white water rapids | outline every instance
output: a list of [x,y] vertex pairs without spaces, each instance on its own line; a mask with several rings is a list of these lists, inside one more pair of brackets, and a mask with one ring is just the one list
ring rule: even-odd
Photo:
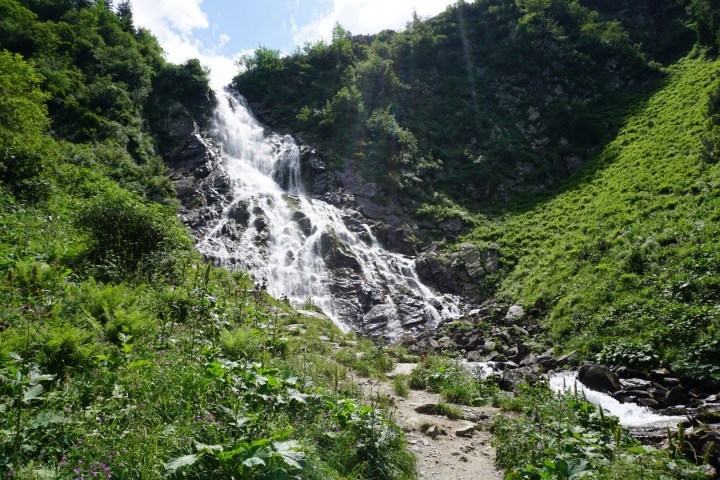
[[618,417],[621,425],[630,428],[648,427],[657,428],[671,427],[675,428],[679,422],[685,420],[685,416],[669,416],[659,415],[653,412],[648,408],[632,403],[622,403],[607,394],[588,389],[577,380],[577,372],[558,372],[550,376],[549,385],[552,390],[559,393],[566,391],[575,391],[584,396],[588,402],[595,404],[611,415]]
[[[265,284],[269,293],[278,298],[285,296],[297,307],[312,302],[343,328],[370,330],[380,324],[386,337],[398,336],[408,325],[433,327],[442,319],[460,315],[457,299],[437,295],[419,281],[414,266],[414,258],[389,252],[379,245],[369,226],[349,229],[345,222],[348,212],[306,194],[301,181],[300,149],[292,136],[272,133],[256,120],[241,97],[225,92],[218,94],[214,136],[222,150],[223,166],[232,184],[232,193],[225,200],[222,213],[200,241],[198,247],[201,252],[222,264],[243,269]],[[334,255],[343,264],[328,265],[328,255]],[[237,232],[234,239],[228,232]]]

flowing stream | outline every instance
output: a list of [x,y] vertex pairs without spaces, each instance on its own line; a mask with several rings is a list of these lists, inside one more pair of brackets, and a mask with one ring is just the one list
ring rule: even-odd
[[551,375],[549,385],[551,389],[559,393],[566,390],[575,391],[585,396],[588,401],[602,408],[611,415],[618,417],[621,425],[630,428],[661,428],[668,427],[675,428],[679,422],[685,420],[685,416],[669,416],[659,415],[653,412],[648,408],[632,403],[621,403],[609,395],[589,389],[580,383],[577,379],[577,372],[559,372]]
[[202,253],[229,267],[239,267],[251,273],[275,298],[285,297],[296,306],[314,304],[341,326],[367,332],[380,332],[387,337],[396,337],[406,329],[418,327],[434,327],[440,319],[459,316],[461,308],[458,298],[437,295],[419,281],[414,266],[414,258],[390,252],[381,247],[369,226],[355,220],[354,228],[348,228],[350,212],[306,195],[301,179],[301,159],[299,147],[293,137],[269,131],[254,118],[243,98],[226,91],[218,94],[214,136],[222,151],[224,168],[231,181],[232,193],[224,199],[222,214],[200,240],[198,247]]

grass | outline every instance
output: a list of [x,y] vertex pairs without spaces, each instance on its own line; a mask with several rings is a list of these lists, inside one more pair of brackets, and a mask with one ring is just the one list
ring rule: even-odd
[[[720,63],[699,58],[687,58],[669,69],[667,81],[627,122],[613,141],[561,192],[532,203],[515,204],[475,215],[477,227],[458,241],[497,246],[501,253],[501,280],[496,295],[502,299],[537,306],[547,314],[546,321],[551,338],[567,349],[580,349],[586,357],[619,340],[637,345],[639,351],[652,350],[658,354],[658,361],[682,369],[684,353],[699,339],[709,343],[718,329],[718,313],[715,307],[720,281],[715,273],[720,265],[718,230],[720,219],[720,166],[703,161],[703,136],[707,129],[708,92],[717,87],[716,73]],[[685,336],[682,331],[696,332]]]
[[435,393],[440,393],[443,399],[448,402],[472,406],[484,405],[490,402],[493,396],[498,390],[497,384],[493,378],[483,379],[470,374],[457,360],[442,356],[429,356],[426,360],[419,364],[410,377],[409,386],[414,389],[426,389]]
[[454,405],[441,401],[437,403],[436,408],[437,414],[445,416],[452,420],[457,420],[463,418],[463,412],[461,408],[455,405]]
[[159,253],[163,260],[140,260],[137,272],[109,263],[95,263],[96,257],[88,254],[91,243],[77,228],[71,213],[75,200],[61,183],[47,201],[30,204],[14,199],[0,187],[2,268],[0,326],[0,475],[24,479],[89,477],[95,472],[117,478],[252,478],[282,475],[313,479],[414,478],[414,458],[406,447],[401,430],[392,422],[388,406],[378,402],[365,405],[354,375],[383,375],[394,363],[382,348],[342,333],[331,321],[302,316],[282,302],[256,293],[248,276],[209,266],[190,250],[177,249]]
[[407,376],[403,375],[398,375],[397,377],[393,378],[392,383],[395,394],[403,398],[408,398],[410,391],[408,384]]

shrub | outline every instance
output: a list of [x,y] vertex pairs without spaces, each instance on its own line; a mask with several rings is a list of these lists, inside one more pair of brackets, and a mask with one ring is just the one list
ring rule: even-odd
[[92,241],[92,257],[102,264],[118,268],[119,273],[134,273],[138,270],[142,261],[150,259],[153,254],[162,253],[169,253],[173,250],[190,247],[190,241],[184,229],[168,210],[157,204],[143,202],[139,197],[111,184],[97,185],[100,191],[96,198],[85,201],[77,218],[78,226],[90,234]]
[[68,368],[86,366],[97,349],[92,340],[96,339],[91,332],[77,327],[68,323],[64,323],[46,330],[38,358],[40,362],[49,373],[62,374]]
[[720,382],[720,338],[716,335],[706,335],[690,346],[678,356],[677,360],[673,365],[674,370],[687,377],[694,380],[710,380],[716,382]]
[[601,363],[611,365],[625,366],[637,369],[643,369],[652,367],[658,364],[659,359],[655,352],[655,348],[650,344],[628,341],[618,341],[607,344],[597,356],[597,360]]

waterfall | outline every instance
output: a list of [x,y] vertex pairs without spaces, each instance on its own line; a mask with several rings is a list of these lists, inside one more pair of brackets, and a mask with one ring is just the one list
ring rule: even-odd
[[381,247],[368,224],[348,226],[349,212],[306,194],[301,181],[300,149],[293,137],[272,132],[255,119],[243,98],[227,91],[218,95],[213,134],[222,151],[222,167],[230,180],[232,193],[224,198],[222,213],[200,239],[198,247],[203,254],[230,268],[241,268],[265,284],[269,293],[278,298],[285,297],[296,307],[311,302],[343,328],[394,337],[409,329],[436,326],[441,319],[459,317],[461,310],[459,299],[435,294],[418,279],[414,266],[414,258],[390,252]]

